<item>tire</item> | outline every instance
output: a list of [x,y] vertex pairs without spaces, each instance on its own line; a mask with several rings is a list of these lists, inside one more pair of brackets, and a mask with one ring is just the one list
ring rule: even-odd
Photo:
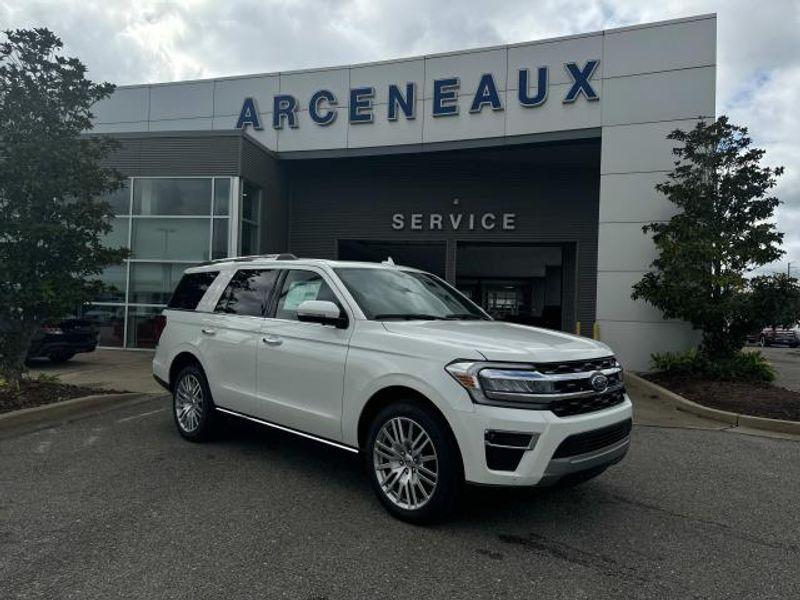
[[461,485],[462,472],[459,452],[446,425],[439,415],[412,402],[401,401],[389,405],[379,412],[370,425],[366,444],[365,461],[373,488],[380,501],[389,513],[401,520],[416,524],[428,524],[442,520],[452,511]]
[[72,352],[61,350],[63,351],[56,351],[48,355],[49,361],[55,364],[60,364],[68,361],[76,355]]
[[607,469],[607,465],[603,466],[564,476],[554,484],[554,487],[562,489],[568,489],[582,484],[602,474]]
[[173,386],[173,416],[177,430],[182,437],[193,442],[201,442],[206,441],[212,437],[219,419],[207,381],[202,369],[195,365],[189,365],[180,371]]
[[766,347],[771,346],[765,337],[766,336],[761,336],[759,339],[759,345],[762,347]]

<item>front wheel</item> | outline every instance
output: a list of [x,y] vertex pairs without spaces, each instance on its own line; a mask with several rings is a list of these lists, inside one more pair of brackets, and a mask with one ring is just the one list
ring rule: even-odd
[[367,439],[366,460],[373,488],[384,507],[394,516],[405,521],[418,524],[429,523],[443,519],[453,507],[461,479],[460,464],[457,449],[441,419],[431,411],[409,402],[398,402],[383,409],[372,422]]
[[173,389],[173,414],[178,431],[185,439],[197,442],[204,441],[210,438],[215,427],[216,413],[208,384],[205,376],[201,369],[193,364],[182,369],[175,381]]

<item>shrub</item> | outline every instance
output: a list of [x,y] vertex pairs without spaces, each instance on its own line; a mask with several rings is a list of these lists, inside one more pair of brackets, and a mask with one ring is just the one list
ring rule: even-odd
[[695,349],[676,353],[668,352],[651,355],[654,370],[668,374],[695,377],[701,377],[714,380],[758,382],[770,382],[774,380],[775,373],[772,367],[760,352],[741,351],[729,357],[723,358],[713,358]]

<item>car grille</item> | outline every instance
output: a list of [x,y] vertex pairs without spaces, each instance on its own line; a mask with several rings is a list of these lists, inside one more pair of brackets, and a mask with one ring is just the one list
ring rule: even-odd
[[613,393],[582,398],[569,399],[552,402],[549,409],[558,417],[564,417],[594,412],[615,406],[624,402],[624,389]]
[[629,419],[610,426],[578,434],[574,434],[563,440],[554,453],[553,458],[565,458],[597,451],[612,445],[626,438],[630,434],[632,427],[632,421]]
[[604,358],[556,363],[545,363],[536,365],[536,370],[543,374],[563,374],[591,372],[612,368],[618,365],[614,356],[604,357]]

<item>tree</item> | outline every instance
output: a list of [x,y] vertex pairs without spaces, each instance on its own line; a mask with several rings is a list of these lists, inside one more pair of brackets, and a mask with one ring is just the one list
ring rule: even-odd
[[800,321],[800,286],[797,279],[782,273],[756,277],[750,280],[752,315],[757,321],[757,326],[782,327],[789,327]]
[[780,248],[783,236],[770,220],[780,200],[767,194],[783,171],[782,167],[773,168],[760,166],[765,150],[752,147],[746,129],[729,123],[728,117],[722,116],[712,122],[700,122],[690,131],[675,130],[666,137],[681,144],[672,151],[676,157],[674,170],[655,188],[682,210],[667,222],[650,223],[643,228],[644,233],[651,232],[658,254],[650,270],[633,288],[633,298],[645,300],[662,311],[665,317],[683,319],[702,332],[701,352],[712,358],[731,357],[741,349],[752,322],[748,304],[746,272],[777,259],[784,253]]
[[86,67],[76,58],[62,56],[62,41],[47,29],[4,31],[5,39],[0,45],[0,374],[8,383],[18,386],[24,367],[24,360],[31,336],[43,322],[58,320],[95,295],[103,287],[97,277],[105,266],[120,262],[128,252],[124,249],[104,247],[104,235],[111,231],[111,206],[96,198],[121,186],[121,175],[101,163],[115,147],[113,140],[84,134],[92,128],[90,106],[113,93],[114,86],[108,83],[97,84],[86,78]]

